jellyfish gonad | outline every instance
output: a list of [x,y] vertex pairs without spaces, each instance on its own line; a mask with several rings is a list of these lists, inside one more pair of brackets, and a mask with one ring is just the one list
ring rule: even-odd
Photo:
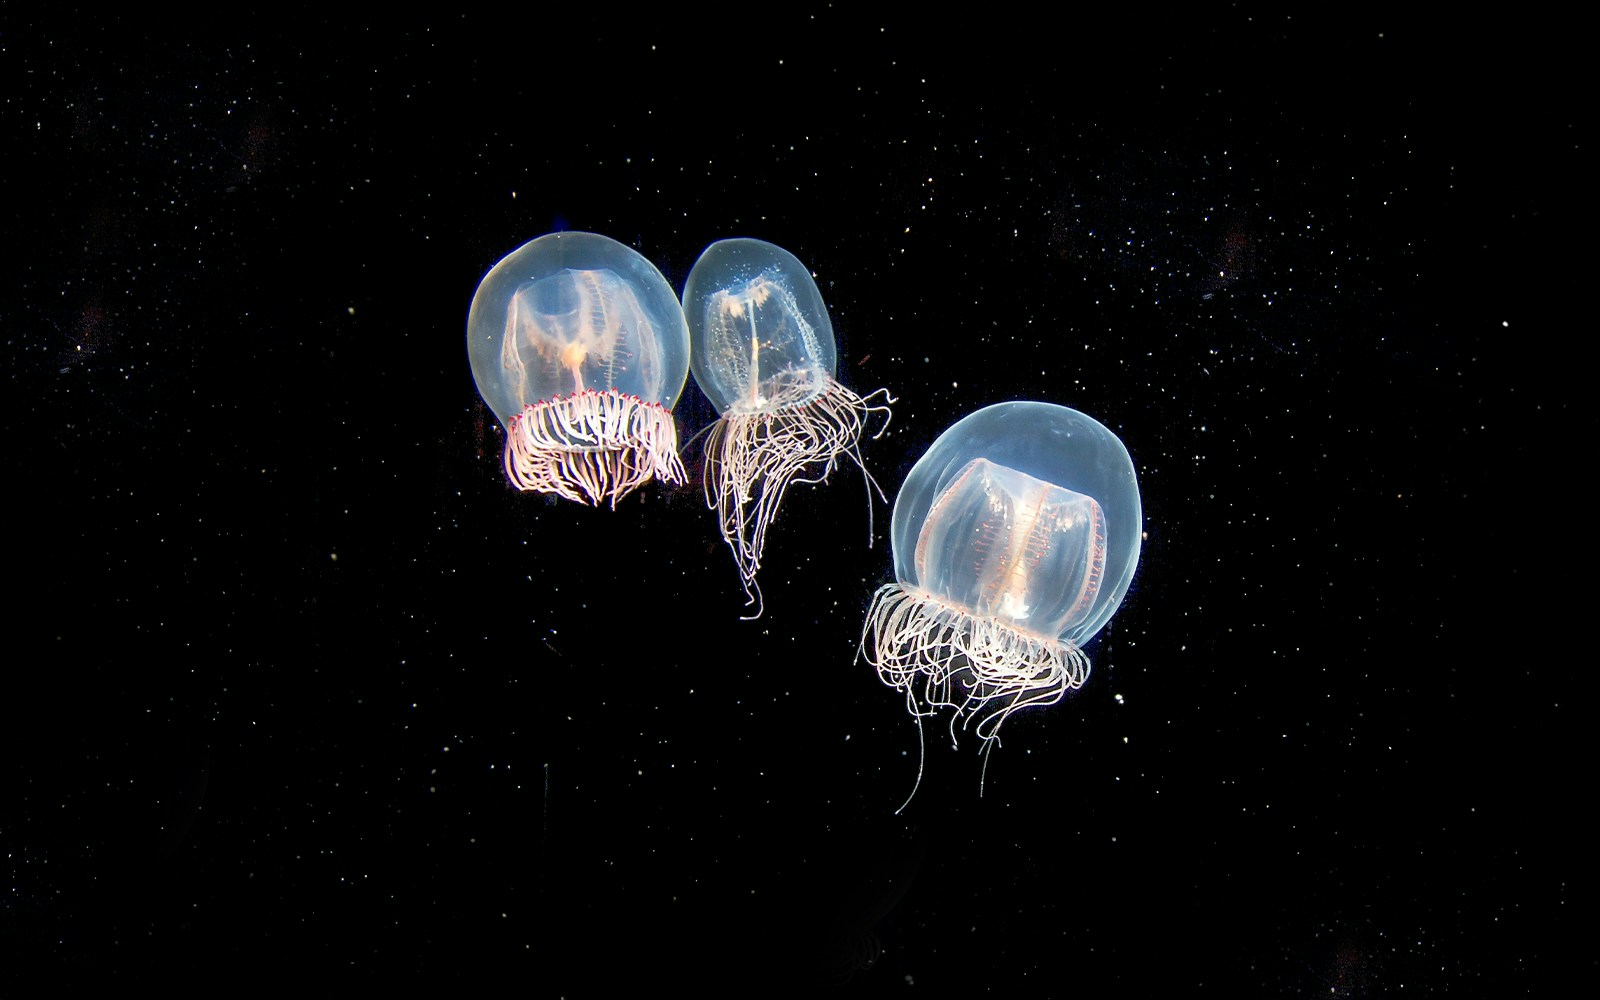
[[993,745],[1006,718],[1026,707],[1053,704],[1086,682],[1091,666],[1082,646],[1106,624],[1127,593],[1137,564],[1143,526],[1134,466],[1123,443],[1101,423],[1072,409],[1042,402],[1010,402],[981,409],[948,428],[911,470],[895,501],[891,533],[896,581],[877,590],[866,618],[860,650],[884,683],[902,693],[921,733],[921,719],[948,708],[952,744],[958,728],[974,728],[986,751]]
[[688,333],[677,298],[661,273],[641,254],[605,236],[579,232],[549,234],[529,242],[500,261],[480,282],[469,312],[467,338],[472,371],[481,395],[507,430],[504,464],[509,481],[519,489],[550,493],[581,502],[611,504],[652,479],[681,483],[687,478],[678,455],[676,430],[671,411],[688,377]]
[[881,413],[884,419],[874,437],[886,430],[893,398],[883,388],[862,397],[836,380],[836,350],[831,322],[817,284],[796,257],[773,244],[751,239],[730,239],[711,244],[693,266],[684,290],[683,307],[691,332],[691,366],[699,386],[721,415],[706,439],[704,485],[708,506],[717,512],[721,534],[732,550],[753,618],[761,614],[761,593],[756,581],[767,534],[789,485],[826,481],[841,456],[847,456],[864,472],[870,493],[877,489],[861,457],[859,441],[869,417]]

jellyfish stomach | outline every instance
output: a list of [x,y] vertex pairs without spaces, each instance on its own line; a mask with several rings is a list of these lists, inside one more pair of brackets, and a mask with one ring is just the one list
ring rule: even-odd
[[574,340],[566,345],[560,353],[560,365],[567,370],[574,382],[574,393],[580,393],[586,390],[582,370],[589,353],[587,346],[579,340]]

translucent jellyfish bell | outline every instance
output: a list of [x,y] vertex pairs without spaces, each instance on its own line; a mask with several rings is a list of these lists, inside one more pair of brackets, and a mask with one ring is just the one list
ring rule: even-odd
[[482,278],[469,310],[467,339],[470,362],[479,392],[507,430],[504,464],[509,480],[520,489],[553,493],[580,502],[611,504],[653,478],[682,483],[687,478],[677,452],[677,435],[671,412],[687,378],[689,339],[683,315],[671,286],[649,260],[616,240],[590,233],[563,232],[536,238],[505,257]]
[[995,740],[1004,720],[1023,707],[1054,703],[1087,680],[1091,664],[1081,647],[1105,625],[1122,601],[1135,574],[1143,519],[1134,467],[1123,443],[1101,423],[1073,409],[1043,402],[1009,402],[981,409],[948,428],[912,469],[897,497],[891,524],[896,582],[878,590],[867,616],[860,648],[885,683],[904,693],[909,711],[920,720],[941,708],[954,708],[950,726],[974,724],[982,740]]
[[760,591],[755,582],[767,531],[791,483],[824,481],[844,454],[861,468],[871,489],[877,488],[864,466],[858,444],[868,414],[882,412],[885,429],[893,400],[882,388],[863,398],[836,381],[836,351],[831,323],[816,282],[796,257],[773,244],[753,239],[730,239],[711,244],[692,268],[683,294],[683,308],[691,333],[691,366],[698,385],[722,415],[706,438],[704,483],[708,506],[717,511],[722,535],[732,549],[748,600],[760,615]]

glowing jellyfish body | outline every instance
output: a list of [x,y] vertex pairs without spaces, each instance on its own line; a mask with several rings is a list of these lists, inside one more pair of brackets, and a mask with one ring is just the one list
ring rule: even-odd
[[687,478],[677,452],[677,435],[671,412],[687,378],[689,343],[684,317],[669,283],[645,257],[615,240],[591,233],[565,232],[538,237],[505,257],[483,277],[470,306],[467,334],[469,358],[479,392],[508,431],[503,463],[509,480],[520,489],[552,493],[581,502],[611,504],[653,478],[682,483]]
[[1010,402],[981,409],[948,428],[911,470],[896,500],[891,524],[896,582],[879,589],[868,613],[860,648],[884,682],[904,693],[908,709],[919,720],[941,708],[953,709],[950,727],[973,725],[984,741],[994,740],[1007,716],[1027,706],[1054,703],[1087,680],[1090,664],[1081,647],[1103,627],[1126,595],[1137,565],[1143,521],[1135,472],[1126,447],[1108,428],[1076,410],[1040,402]]
[[704,485],[708,506],[718,512],[721,534],[732,550],[749,604],[760,614],[760,592],[756,580],[767,531],[790,484],[825,480],[842,454],[852,458],[874,489],[858,448],[867,415],[882,411],[886,427],[891,399],[883,389],[862,398],[836,381],[836,351],[831,322],[815,281],[796,257],[773,244],[751,239],[731,239],[711,244],[692,268],[682,298],[691,336],[691,366],[698,385],[721,414],[706,440]]

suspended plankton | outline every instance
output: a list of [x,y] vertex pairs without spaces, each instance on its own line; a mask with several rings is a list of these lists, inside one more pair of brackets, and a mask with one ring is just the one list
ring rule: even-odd
[[732,550],[753,619],[761,614],[761,592],[756,580],[768,530],[790,485],[826,481],[842,455],[848,457],[863,471],[870,492],[877,489],[861,457],[859,442],[869,415],[880,412],[885,418],[875,437],[886,429],[893,399],[883,388],[862,398],[835,379],[837,360],[831,321],[815,281],[796,257],[773,244],[753,239],[729,239],[708,246],[690,272],[682,300],[691,335],[691,366],[697,383],[721,415],[706,439],[704,487],[708,506],[717,512],[721,534]]
[[550,493],[593,505],[616,502],[652,479],[680,483],[687,479],[678,454],[676,430],[671,411],[686,381],[689,349],[687,328],[674,291],[654,265],[634,250],[603,235],[566,231],[536,238],[505,257],[483,277],[470,306],[467,334],[469,357],[478,390],[508,432],[503,461],[508,478],[518,489]]
[[866,618],[860,649],[882,681],[904,695],[907,708],[917,721],[949,708],[952,743],[958,726],[974,728],[986,749],[998,740],[1002,723],[1021,708],[1055,703],[1087,680],[1091,665],[1082,647],[1105,625],[1128,592],[1138,560],[1142,529],[1140,499],[1133,463],[1121,440],[1099,422],[1066,406],[1026,401],[993,405],[969,415],[946,430],[911,470],[895,501],[891,533],[896,581],[877,591]]

